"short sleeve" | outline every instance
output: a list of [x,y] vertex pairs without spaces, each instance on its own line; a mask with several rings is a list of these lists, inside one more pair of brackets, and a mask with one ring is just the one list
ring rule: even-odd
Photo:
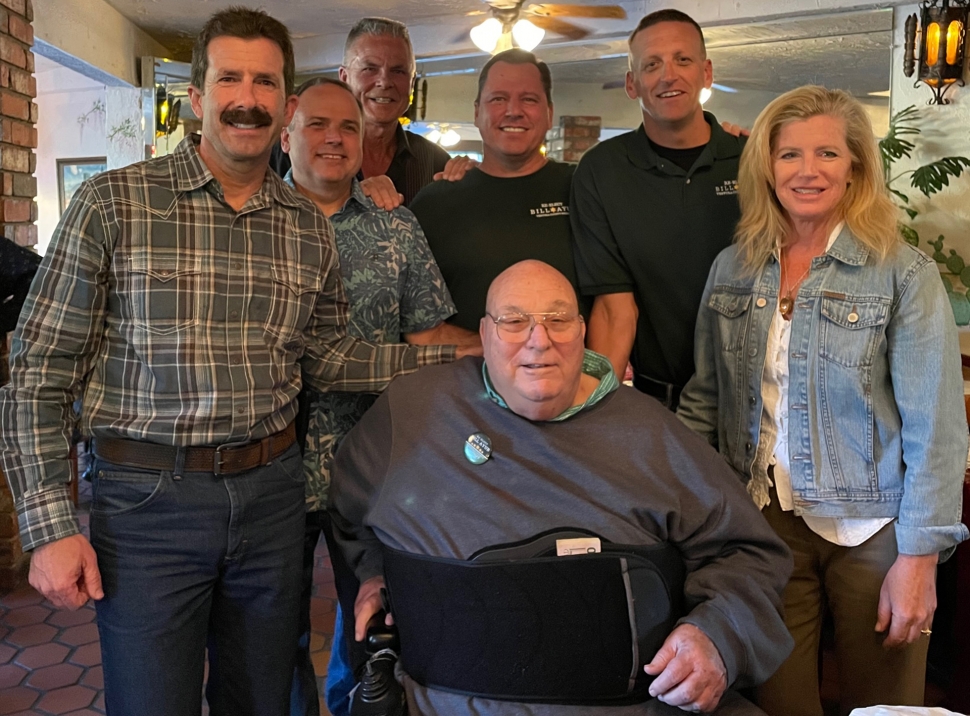
[[570,209],[576,269],[580,290],[586,295],[633,292],[636,284],[617,243],[601,194],[601,190],[597,180],[598,153],[593,152],[585,156],[577,168],[572,181]]

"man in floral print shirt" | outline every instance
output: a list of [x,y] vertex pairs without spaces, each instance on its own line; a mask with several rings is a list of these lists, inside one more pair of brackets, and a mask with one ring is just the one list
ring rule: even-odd
[[[461,343],[474,344],[478,337],[443,323],[456,310],[415,215],[403,207],[385,212],[364,195],[356,178],[362,159],[362,124],[360,103],[344,83],[319,77],[298,87],[299,104],[291,125],[283,131],[282,144],[293,165],[285,180],[316,204],[333,225],[340,261],[340,271],[350,304],[349,334],[378,343],[408,342],[418,344]],[[327,509],[332,458],[340,441],[376,400],[376,394],[313,393],[309,402],[309,421],[304,453],[308,508],[305,553],[304,635],[300,645],[290,713],[316,715],[318,706],[313,668],[309,656],[309,599],[312,586],[313,552],[322,531],[332,545]],[[328,677],[327,700],[335,716],[348,712],[346,696],[353,684],[346,643],[341,637],[342,618],[338,618]],[[335,566],[338,595],[346,594],[350,608],[358,587],[349,569],[342,570],[336,549],[329,550]]]

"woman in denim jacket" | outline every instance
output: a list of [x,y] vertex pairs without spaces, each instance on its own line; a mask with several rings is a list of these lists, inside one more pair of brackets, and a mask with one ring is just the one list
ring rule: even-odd
[[969,534],[959,520],[967,438],[958,343],[952,314],[934,261],[901,240],[896,224],[896,210],[885,191],[879,154],[866,112],[848,93],[805,86],[777,98],[758,117],[740,163],[739,195],[742,211],[734,245],[721,253],[712,267],[699,313],[695,341],[696,374],[683,391],[678,416],[709,440],[741,475],[764,515],[793,551],[796,567],[785,593],[786,622],[797,643],[794,652],[774,677],[757,690],[759,705],[772,716],[821,716],[817,667],[823,609],[834,615],[842,713],[873,704],[922,705],[926,654],[935,607],[935,565]]

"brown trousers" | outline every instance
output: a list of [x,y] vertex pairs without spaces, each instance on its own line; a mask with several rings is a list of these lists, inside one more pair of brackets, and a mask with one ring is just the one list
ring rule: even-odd
[[803,519],[780,509],[777,498],[772,489],[772,502],[764,511],[765,518],[793,551],[794,571],[784,593],[785,621],[795,641],[794,651],[771,679],[756,690],[756,702],[771,716],[823,716],[818,675],[820,633],[825,610],[831,612],[835,627],[835,645],[839,676],[840,714],[844,716],[854,709],[881,704],[923,706],[928,637],[898,649],[888,650],[881,646],[886,634],[874,632],[881,584],[897,555],[894,523],[890,523],[862,545],[849,548],[830,543],[809,529]]

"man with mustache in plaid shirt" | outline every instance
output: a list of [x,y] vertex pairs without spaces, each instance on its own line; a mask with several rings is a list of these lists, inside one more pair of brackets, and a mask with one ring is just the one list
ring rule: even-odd
[[[108,172],[84,183],[61,220],[27,302],[11,350],[12,381],[0,394],[2,463],[15,497],[24,549],[33,550],[30,582],[57,606],[75,608],[96,599],[109,714],[145,716],[200,713],[205,651],[209,656],[207,695],[212,715],[285,715],[297,637],[304,523],[304,477],[293,425],[301,377],[317,390],[381,391],[394,375],[455,358],[454,347],[369,344],[346,336],[347,308],[331,226],[311,202],[290,190],[268,167],[270,148],[295,111],[293,49],[286,27],[262,12],[232,7],[213,16],[202,30],[193,53],[190,98],[203,135],[187,137],[170,156]],[[76,419],[70,406],[82,396],[81,430],[94,438],[95,461],[90,544],[80,533],[68,493],[70,436]]]

